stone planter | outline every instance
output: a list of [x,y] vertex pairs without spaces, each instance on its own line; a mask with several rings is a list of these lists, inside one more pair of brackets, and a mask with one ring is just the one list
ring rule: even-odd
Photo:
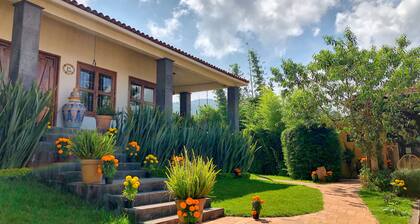
[[[202,223],[203,213],[204,207],[206,202],[206,198],[201,198],[203,199],[196,199],[199,201],[198,205],[199,209],[197,211],[201,214],[199,219],[198,219],[197,223]],[[177,211],[182,210],[181,206],[180,205],[181,202],[184,202],[184,200],[176,200],[176,205]],[[179,223],[183,224],[185,223],[184,218],[183,216],[179,216],[178,214]],[[195,198],[194,200],[196,200]]]
[[112,116],[108,115],[96,115],[96,127],[98,131],[103,133],[107,131],[107,130],[110,126],[112,120]]
[[90,184],[100,184],[102,180],[102,173],[98,172],[98,168],[100,164],[100,160],[82,160],[80,161],[81,167],[82,177],[83,183]]

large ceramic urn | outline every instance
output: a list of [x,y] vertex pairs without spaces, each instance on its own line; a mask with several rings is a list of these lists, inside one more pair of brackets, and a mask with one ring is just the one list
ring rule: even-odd
[[74,88],[68,99],[68,103],[65,104],[62,108],[62,113],[63,123],[65,128],[80,128],[83,121],[86,109],[84,105],[84,104],[81,103],[80,98],[80,93],[78,89]]

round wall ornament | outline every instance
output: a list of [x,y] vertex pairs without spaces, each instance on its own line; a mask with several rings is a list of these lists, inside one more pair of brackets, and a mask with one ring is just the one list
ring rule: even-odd
[[63,70],[66,75],[70,75],[74,74],[75,70],[74,66],[70,64],[67,63],[63,65]]

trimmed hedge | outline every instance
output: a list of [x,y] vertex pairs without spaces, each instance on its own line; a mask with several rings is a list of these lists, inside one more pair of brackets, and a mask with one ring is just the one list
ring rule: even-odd
[[311,171],[315,170],[317,167],[324,166],[328,170],[333,170],[333,179],[336,180],[340,177],[341,151],[341,146],[339,142],[339,136],[335,130],[318,124],[313,124],[303,125],[303,124],[292,128],[286,129],[282,134],[283,152],[289,175],[295,179],[311,179]]
[[391,175],[392,179],[400,179],[404,180],[405,183],[407,188],[407,195],[413,197],[420,197],[420,169],[415,169],[411,170],[407,169],[401,169],[403,170],[398,170],[394,171]]

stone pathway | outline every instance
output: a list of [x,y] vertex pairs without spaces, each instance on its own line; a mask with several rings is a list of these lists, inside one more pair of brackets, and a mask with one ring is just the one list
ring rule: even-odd
[[261,223],[284,224],[353,224],[357,223],[370,224],[377,224],[378,222],[370,212],[359,196],[357,192],[360,188],[359,180],[347,180],[342,182],[330,184],[318,184],[295,181],[278,181],[281,182],[295,184],[299,184],[319,189],[323,193],[324,209],[319,212],[303,215],[291,217],[265,218],[261,218],[263,219],[255,222],[252,218],[236,217],[226,217],[207,223],[208,224],[252,224]]

